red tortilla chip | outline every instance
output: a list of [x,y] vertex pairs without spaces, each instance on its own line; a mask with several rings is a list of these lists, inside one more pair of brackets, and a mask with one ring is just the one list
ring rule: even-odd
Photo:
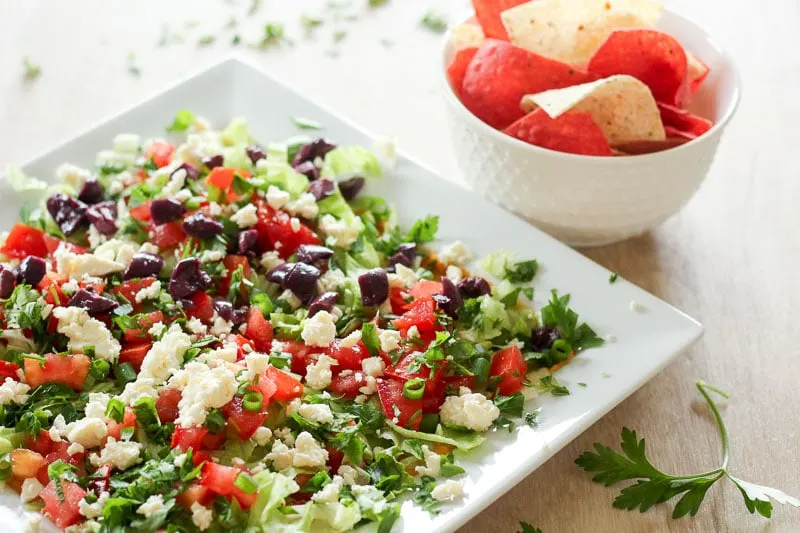
[[509,135],[528,143],[545,148],[562,152],[584,155],[605,156],[612,156],[612,150],[602,131],[589,114],[582,112],[572,112],[564,113],[554,120],[541,109],[540,108],[520,119],[504,130]]
[[602,77],[606,77],[616,74],[626,74],[638,78],[650,88],[656,100],[681,107],[689,96],[688,79],[688,60],[684,49],[679,42],[667,34],[656,30],[646,29],[620,29],[613,32],[595,52],[588,64],[588,70]]
[[660,112],[662,121],[666,128],[668,126],[676,130],[690,134],[696,137],[705,133],[713,127],[713,123],[709,120],[695,115],[684,109],[669,105],[662,102],[657,103]]
[[657,141],[637,141],[620,145],[617,150],[627,155],[638,155],[664,151],[682,145],[694,138],[688,138],[682,134],[676,135],[670,135],[668,131],[668,135],[665,140]]
[[473,6],[478,20],[486,37],[495,39],[508,40],[508,36],[504,25],[500,16],[503,11],[524,3],[529,0],[472,0]]
[[475,56],[478,50],[477,48],[467,48],[458,51],[447,69],[447,74],[453,89],[459,98],[461,98],[463,84],[467,69],[470,63]]
[[665,126],[665,132],[668,139],[682,139],[686,142],[693,140],[697,138],[697,136],[691,133],[684,131],[678,129],[671,126]]
[[525,115],[520,105],[522,97],[527,94],[534,94],[551,89],[557,89],[594,81],[596,76],[558,61],[547,58],[513,45],[505,41],[487,40],[480,48],[467,69],[463,85],[462,102],[475,115],[488,124],[498,129],[503,129]]

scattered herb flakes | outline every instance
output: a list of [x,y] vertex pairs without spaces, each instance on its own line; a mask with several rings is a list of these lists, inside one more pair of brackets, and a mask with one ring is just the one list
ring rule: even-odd
[[547,375],[541,377],[537,386],[537,391],[541,393],[550,393],[554,396],[565,396],[570,394],[569,388],[560,384],[553,375]]
[[533,526],[529,523],[525,521],[521,521],[520,524],[521,530],[517,533],[543,533],[541,529]]
[[227,22],[225,26],[226,29],[234,29],[238,27],[238,21],[236,17],[235,16],[231,16]]
[[608,282],[611,284],[615,283],[618,279],[619,278],[619,274],[615,272],[610,275]]
[[272,23],[270,22],[265,24],[263,36],[258,46],[263,49],[279,42],[284,39],[285,29],[284,25],[281,23]]
[[368,6],[371,8],[382,6],[388,3],[388,0],[368,0]]
[[524,415],[524,420],[526,424],[530,427],[535,429],[538,425],[538,417],[540,412],[537,408],[537,410],[529,412]]
[[383,46],[387,48],[391,48],[395,44],[392,40],[383,38],[385,39],[380,39],[379,43]]
[[261,6],[262,0],[251,0],[251,2],[247,13],[251,16],[257,13],[259,10]]
[[323,128],[322,124],[316,121],[309,119],[301,117],[293,117],[292,119],[296,127],[300,129],[309,130],[318,130]]
[[37,78],[41,75],[41,67],[38,65],[30,61],[29,57],[23,57],[22,61],[23,71],[23,76],[26,81],[31,81]]
[[339,29],[341,30],[336,30],[333,34],[333,41],[335,42],[339,42],[343,40],[346,37],[347,33],[345,30]]
[[447,30],[447,22],[443,16],[439,14],[432,11],[430,11],[424,15],[421,21],[421,24],[432,31],[439,33],[441,33]]
[[578,382],[577,384],[581,387],[587,387],[587,384],[583,382]]
[[301,17],[301,23],[307,33],[311,33],[312,30],[322,25],[324,20],[310,15],[304,14]]
[[214,43],[216,39],[217,38],[213,35],[204,35],[199,38],[197,42],[198,46],[208,46]]
[[126,61],[126,67],[128,72],[132,75],[137,77],[141,77],[141,70],[136,61],[136,55],[134,51],[130,51],[127,56]]
[[240,35],[236,34],[238,35],[234,35],[231,42],[232,46],[237,46],[241,43],[241,39]]

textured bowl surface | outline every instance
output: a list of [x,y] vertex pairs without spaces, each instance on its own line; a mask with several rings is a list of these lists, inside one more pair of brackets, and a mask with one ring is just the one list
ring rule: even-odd
[[[724,129],[736,110],[740,96],[740,82],[733,60],[694,23],[667,10],[659,23],[659,28],[675,37],[711,68],[710,75],[693,99],[690,110],[715,121],[715,126],[710,131],[693,141],[673,149],[652,154],[622,157],[579,156],[557,152],[530,145],[495,130],[471,114],[456,97],[443,69],[441,77],[451,136],[462,173],[472,188],[489,199],[524,217],[548,233],[573,246],[597,246],[619,241],[652,229],[680,210],[700,186],[711,166]],[[448,35],[445,40],[443,67],[448,65],[453,54]]]

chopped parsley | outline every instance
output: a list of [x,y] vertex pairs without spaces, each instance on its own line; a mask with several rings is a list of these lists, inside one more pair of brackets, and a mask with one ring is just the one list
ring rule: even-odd
[[27,81],[31,81],[37,78],[41,75],[41,67],[33,62],[27,57],[23,57],[22,62],[24,79]]
[[422,26],[428,29],[438,33],[442,33],[447,30],[447,22],[442,15],[439,14],[432,11],[430,11],[425,14],[421,20]]

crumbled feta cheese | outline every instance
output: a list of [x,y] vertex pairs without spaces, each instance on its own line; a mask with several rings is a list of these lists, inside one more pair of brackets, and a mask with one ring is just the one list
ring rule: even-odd
[[279,253],[275,251],[266,251],[261,257],[260,262],[263,268],[268,272],[274,268],[284,263],[284,260],[280,258]]
[[415,271],[399,263],[395,265],[395,271],[396,275],[402,280],[406,287],[411,287],[417,283],[420,280]]
[[472,260],[473,254],[471,250],[461,241],[457,240],[443,248],[439,253],[439,259],[446,264],[452,264],[462,266],[468,263]]
[[209,214],[213,217],[217,217],[221,215],[222,213],[222,207],[219,203],[215,202],[210,202],[208,206],[208,210]]
[[472,393],[466,388],[462,388],[460,396],[447,396],[439,411],[442,422],[461,426],[477,431],[486,431],[499,416],[500,412],[497,406],[483,395],[479,393]]
[[[56,262],[56,269],[58,273],[67,278],[73,277],[78,278],[85,273],[94,276],[105,276],[111,273],[124,271],[126,266],[118,262],[111,260],[92,254],[75,254],[62,244],[56,250],[53,255]],[[103,243],[98,250],[104,246],[109,243]]]
[[338,220],[330,214],[326,214],[321,219],[319,223],[319,230],[329,237],[326,241],[332,245],[341,247],[346,249],[354,243],[364,228],[362,221],[359,217],[353,217],[348,220]]
[[301,334],[303,341],[309,346],[328,347],[335,340],[336,334],[336,327],[334,318],[331,314],[324,310],[316,313],[313,317],[307,318]]
[[194,334],[199,335],[207,335],[207,328],[199,318],[193,317],[187,321],[186,326],[189,331]]
[[460,267],[453,265],[448,265],[446,269],[446,277],[455,283],[457,283],[461,281],[463,275]]
[[358,475],[358,471],[353,467],[349,465],[341,465],[338,470],[337,474],[342,477],[344,484],[349,485],[354,485],[357,483]]
[[26,503],[36,499],[44,488],[42,484],[34,477],[30,478],[26,478],[22,483],[20,495],[22,502]]
[[139,506],[136,513],[144,516],[147,518],[165,509],[164,500],[162,494],[157,494],[155,495],[151,495],[143,504]]
[[328,457],[328,453],[326,449],[319,444],[310,433],[303,431],[296,438],[294,451],[293,466],[297,468],[320,468],[325,467]]
[[295,217],[291,217],[290,220],[290,226],[293,232],[297,232],[300,231],[301,227],[301,223],[299,219]]
[[111,398],[109,394],[91,392],[93,393],[89,393],[88,400],[84,411],[86,417],[97,418],[104,418],[108,403]]
[[329,406],[325,404],[301,404],[297,410],[298,414],[304,418],[313,422],[324,424],[328,424],[332,423],[334,419],[333,414]]
[[56,171],[56,176],[59,181],[68,185],[77,193],[81,190],[85,182],[91,178],[91,171],[81,168],[69,163],[64,163],[59,166]]
[[192,193],[190,190],[186,189],[181,189],[173,198],[179,202],[183,203],[190,199],[192,197]]
[[218,337],[230,334],[233,328],[233,323],[220,317],[215,311],[211,328],[211,333]]
[[159,339],[166,329],[166,325],[161,322],[155,322],[148,330],[148,334],[154,339]]
[[343,476],[335,475],[332,480],[319,491],[312,496],[312,500],[316,502],[331,503],[338,501],[339,495],[344,483]]
[[185,168],[179,168],[172,173],[168,183],[164,186],[159,195],[160,196],[165,198],[174,197],[184,188],[187,175]]
[[88,232],[88,240],[90,248],[94,249],[107,241],[108,237],[100,233],[97,229],[95,225],[90,225]]
[[362,369],[364,374],[368,376],[377,377],[382,376],[385,368],[385,364],[382,358],[378,356],[373,357],[369,357],[362,360]]
[[198,502],[193,502],[190,509],[192,513],[192,522],[201,532],[211,527],[213,520],[213,510],[202,505]]
[[145,242],[140,246],[139,251],[140,252],[150,253],[154,255],[158,255],[160,251],[158,247],[154,244],[149,242]]
[[65,438],[69,428],[62,414],[58,414],[54,420],[48,433],[51,440],[55,442],[61,442],[63,436]]
[[154,343],[143,359],[137,381],[144,378],[149,378],[154,380],[157,385],[164,382],[176,371],[182,367],[184,354],[191,344],[191,338],[183,332],[178,324],[173,324],[160,340]]
[[161,288],[161,282],[157,280],[147,286],[141,289],[135,294],[135,299],[136,303],[141,303],[144,301],[149,299],[154,300],[158,298],[160,294]]
[[292,467],[294,456],[294,450],[288,447],[285,443],[278,439],[273,444],[270,452],[266,455],[265,459],[272,461],[274,469],[280,471],[285,470]]
[[317,284],[320,293],[329,292],[337,292],[339,288],[345,286],[346,278],[342,271],[337,269],[331,268],[318,279]]
[[[298,412],[299,408],[302,404],[301,398],[295,398],[286,405],[286,415],[291,416]],[[282,429],[288,429],[287,427]]]
[[155,387],[157,382],[152,378],[144,378],[140,377],[134,381],[127,384],[119,397],[120,400],[128,405],[133,405],[142,398],[157,398],[158,392]]
[[79,443],[75,442],[70,444],[67,449],[67,453],[70,455],[76,455],[85,452],[85,448]]
[[423,444],[421,448],[425,465],[415,467],[416,474],[423,476],[439,477],[441,470],[441,456],[438,454],[430,450],[428,446]]
[[272,437],[272,433],[270,429],[266,427],[262,426],[257,428],[255,432],[252,437],[256,444],[263,447],[267,445]]
[[141,139],[139,135],[132,133],[122,133],[115,136],[112,141],[112,147],[115,152],[130,154],[138,154],[141,144]]
[[292,310],[298,309],[302,304],[301,300],[290,290],[286,289],[279,295],[278,299],[283,300],[289,305]]
[[209,366],[214,367],[223,364],[236,362],[238,354],[238,344],[235,342],[225,342],[222,347],[204,353],[197,359],[204,362]]
[[362,335],[361,330],[355,330],[346,337],[339,342],[339,346],[343,348],[351,348],[357,345],[361,341]]
[[431,493],[431,495],[435,500],[445,502],[452,502],[463,497],[463,481],[458,481],[449,479],[435,486]]
[[318,214],[319,210],[314,195],[307,192],[301,194],[298,200],[289,202],[285,206],[287,211],[289,211],[292,215],[296,215],[309,220],[314,219]]
[[[120,264],[125,268],[129,266],[138,249],[136,245],[132,243],[115,239],[111,239],[100,245],[94,252],[94,257],[103,260]],[[105,274],[94,274],[90,272],[88,274],[94,276],[102,276]],[[89,254],[83,254],[77,257],[82,257]]]
[[306,384],[311,387],[318,390],[322,390],[328,387],[331,383],[332,376],[331,365],[339,365],[336,360],[326,355],[322,354],[315,363],[312,363],[307,366],[306,379]]
[[253,352],[245,355],[245,360],[248,372],[248,380],[264,372],[269,365],[269,355],[261,352]]
[[282,208],[290,201],[291,197],[289,193],[284,191],[273,185],[270,185],[267,190],[266,197],[267,202],[270,207],[277,210]]
[[258,221],[257,212],[257,208],[255,204],[250,203],[239,209],[231,218],[231,221],[235,222],[240,228],[246,228],[254,226]]
[[394,330],[382,330],[378,335],[380,342],[381,351],[388,353],[398,349],[400,345],[401,337],[399,332]]
[[94,503],[90,504],[84,499],[81,499],[79,503],[79,510],[80,514],[87,518],[92,519],[102,516],[104,505],[111,495],[105,491],[100,494],[98,498]]
[[92,454],[90,461],[93,466],[99,467],[105,465],[109,465],[120,470],[124,470],[140,462],[140,452],[142,448],[142,444],[137,442],[129,441],[118,441],[110,436],[107,442],[100,454]]
[[95,356],[113,363],[120,353],[121,346],[102,322],[90,317],[88,313],[84,308],[74,307],[59,307],[53,310],[53,314],[58,320],[57,331],[69,337],[68,347],[72,352],[82,351],[85,346],[94,346]]
[[69,295],[74,293],[78,291],[80,287],[78,280],[73,278],[62,284],[61,287],[62,291]]
[[636,313],[643,313],[647,310],[645,306],[636,300],[631,300],[630,303],[630,310]]
[[[366,376],[365,381],[365,385],[359,388],[359,392],[367,396],[371,395],[377,392],[377,381],[375,377],[371,376]],[[357,374],[357,378],[362,375],[361,374]]]
[[213,408],[220,408],[229,402],[236,394],[238,385],[234,372],[225,366],[219,366],[212,368],[198,361],[191,361],[170,379],[170,385],[175,387],[182,391],[182,396],[178,405],[179,411],[178,424],[183,427],[202,425],[205,421],[209,410]]
[[202,263],[219,262],[224,259],[225,255],[222,251],[216,250],[206,250],[202,252],[198,260]]
[[416,339],[420,338],[420,334],[417,326],[415,325],[410,327],[407,331],[407,338],[410,339]]
[[66,437],[71,442],[76,442],[80,444],[86,449],[96,447],[102,444],[108,433],[108,429],[104,418],[87,417],[76,421],[68,425]]
[[29,386],[23,383],[16,381],[7,376],[0,387],[0,405],[5,405],[12,403],[19,405],[23,404],[28,398]]

